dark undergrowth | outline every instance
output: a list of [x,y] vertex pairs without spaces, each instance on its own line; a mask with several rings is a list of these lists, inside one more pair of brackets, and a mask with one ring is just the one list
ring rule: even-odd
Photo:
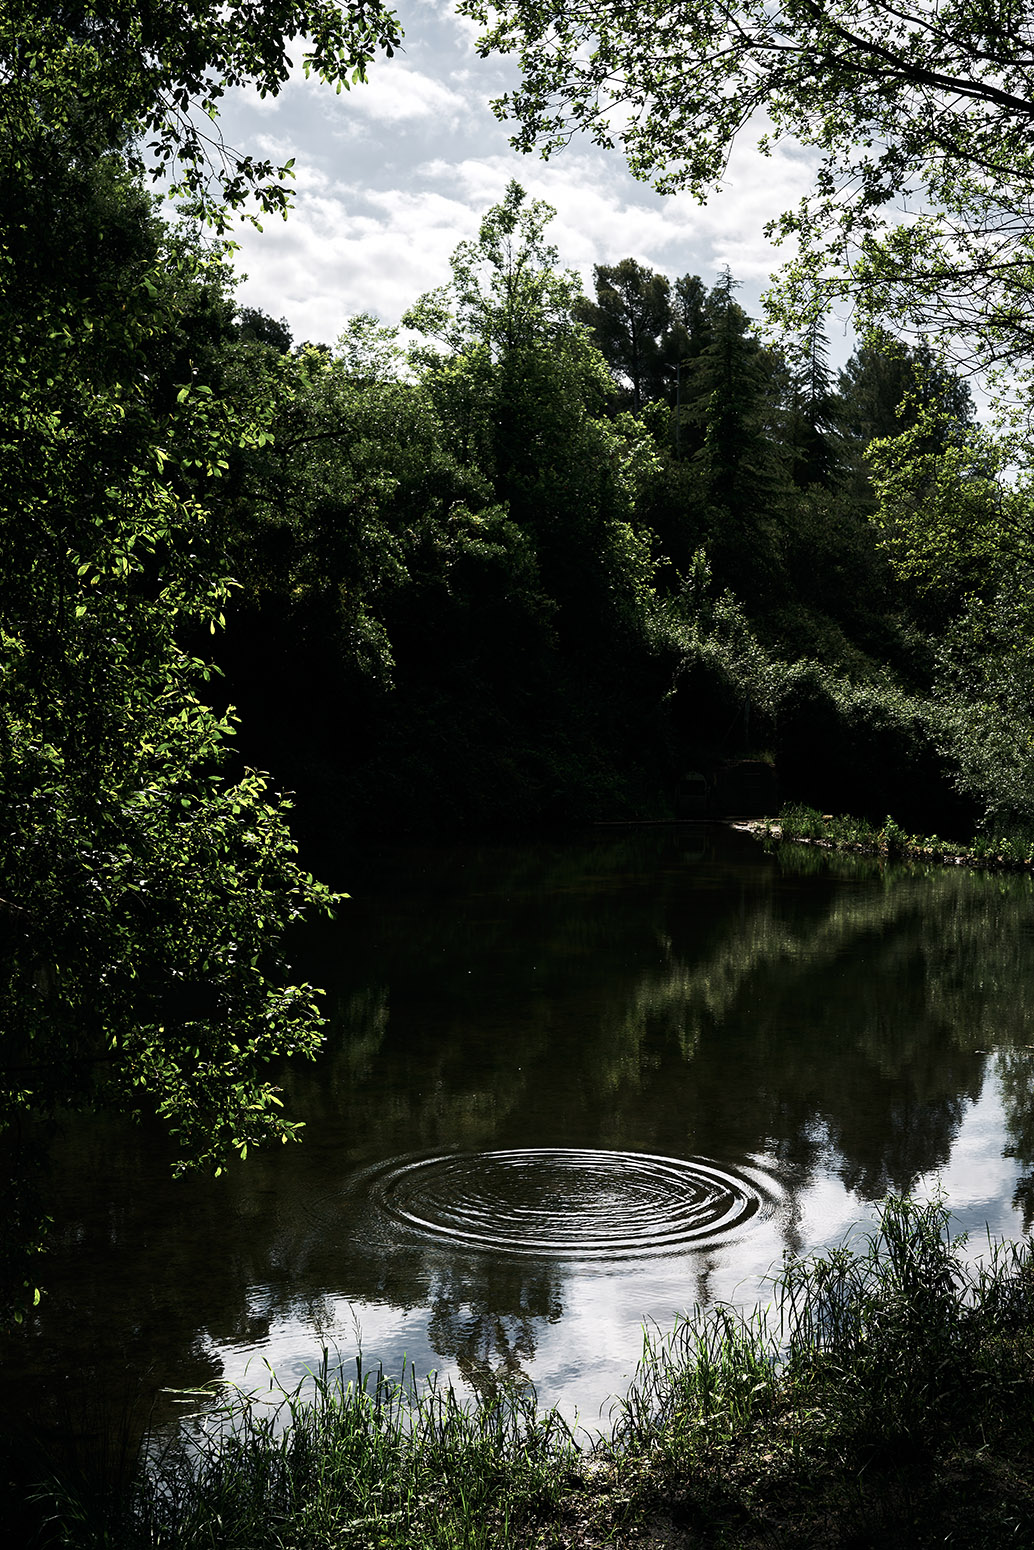
[[613,1436],[580,1446],[556,1414],[539,1415],[528,1397],[513,1393],[467,1408],[446,1392],[323,1370],[305,1392],[231,1398],[162,1452],[153,1449],[128,1486],[104,1497],[53,1476],[34,1493],[45,1527],[38,1543],[78,1550],[218,1550],[397,1550],[626,1545],[705,1547],[998,1547],[1034,1545],[1034,1260],[1030,1244],[990,1246],[974,1266],[963,1259],[963,1238],[951,1238],[945,1202],[890,1198],[862,1245],[785,1263],[774,1279],[770,1311],[747,1318],[718,1306],[647,1342],[638,1377],[618,1410]]

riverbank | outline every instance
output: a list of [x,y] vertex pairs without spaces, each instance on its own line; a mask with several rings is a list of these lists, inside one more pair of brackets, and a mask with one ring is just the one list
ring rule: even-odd
[[234,1394],[119,1491],[50,1480],[39,1491],[47,1531],[39,1543],[88,1550],[175,1546],[179,1550],[510,1550],[703,1547],[998,1546],[1034,1542],[1034,1406],[1034,1257],[1029,1243],[990,1248],[974,1271],[949,1233],[947,1205],[890,1198],[862,1250],[838,1249],[816,1259],[787,1261],[774,1279],[772,1312],[746,1323],[722,1306],[648,1344],[637,1380],[619,1408],[611,1438],[577,1439],[555,1414],[538,1414],[528,1396],[504,1392],[464,1408],[447,1392],[324,1369],[303,1392],[270,1391],[249,1400]]
[[844,815],[823,814],[807,806],[791,805],[784,808],[777,819],[751,819],[739,821],[734,826],[766,840],[807,844],[851,853],[923,860],[942,865],[964,866],[986,870],[1034,871],[1034,838],[1030,834],[977,836],[966,842],[948,841],[935,834],[927,836],[909,833],[888,816],[881,825]]

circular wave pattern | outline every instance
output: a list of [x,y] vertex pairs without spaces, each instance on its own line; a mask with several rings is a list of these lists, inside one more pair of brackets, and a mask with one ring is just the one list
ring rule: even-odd
[[532,1149],[449,1154],[391,1165],[371,1182],[373,1203],[396,1223],[420,1234],[478,1251],[565,1257],[621,1258],[669,1253],[712,1245],[771,1213],[772,1193],[758,1177],[701,1159],[686,1160],[608,1150]]

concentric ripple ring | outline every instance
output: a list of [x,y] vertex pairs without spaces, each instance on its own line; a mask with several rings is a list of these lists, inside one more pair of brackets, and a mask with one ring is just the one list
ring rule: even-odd
[[774,1194],[758,1169],[734,1169],[701,1158],[681,1159],[619,1151],[580,1149],[516,1149],[446,1154],[393,1163],[368,1179],[372,1203],[397,1225],[421,1235],[477,1251],[569,1257],[619,1258],[670,1253],[708,1246],[771,1214]]

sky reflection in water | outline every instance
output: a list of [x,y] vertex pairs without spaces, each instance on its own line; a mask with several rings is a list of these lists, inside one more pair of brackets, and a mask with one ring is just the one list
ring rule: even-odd
[[[267,1288],[251,1288],[251,1314],[264,1329],[261,1341],[211,1345],[228,1379],[245,1387],[265,1387],[268,1362],[284,1387],[303,1381],[319,1363],[324,1344],[350,1375],[360,1345],[366,1364],[381,1362],[389,1373],[407,1368],[422,1378],[432,1371],[464,1392],[484,1391],[494,1375],[531,1378],[541,1403],[555,1404],[590,1431],[608,1425],[614,1397],[626,1392],[642,1349],[644,1325],[664,1332],[692,1306],[720,1299],[747,1308],[768,1299],[767,1279],[784,1254],[787,1212],[806,1252],[865,1233],[872,1219],[873,1203],[845,1187],[834,1170],[795,1185],[787,1179],[787,1197],[723,1244],[685,1253],[607,1262],[573,1256],[562,1266],[562,1288],[556,1305],[539,1313],[533,1296],[489,1307],[479,1283],[476,1258],[468,1267],[453,1251],[444,1254],[425,1282],[428,1305],[404,1310],[391,1303],[329,1294],[317,1322],[308,1303],[293,1313]],[[956,1229],[970,1233],[969,1252],[976,1257],[986,1248],[988,1226],[995,1237],[1022,1235],[1024,1215],[1011,1201],[1018,1173],[1014,1160],[1002,1156],[1005,1116],[993,1061],[982,1097],[965,1112],[947,1167],[916,1181],[916,1193],[926,1196],[941,1187],[951,1202]]]

